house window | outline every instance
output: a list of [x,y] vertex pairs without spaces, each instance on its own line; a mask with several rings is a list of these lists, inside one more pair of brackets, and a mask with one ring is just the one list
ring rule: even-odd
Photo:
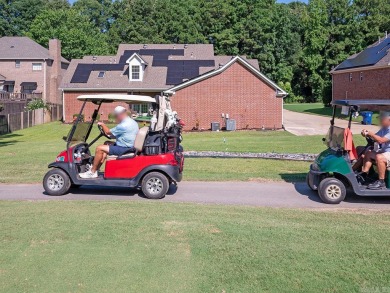
[[26,85],[22,87],[22,93],[30,94],[33,93],[34,90],[36,90],[36,86],[30,85]]
[[140,78],[140,66],[138,65],[132,65],[131,70],[131,74],[132,80],[139,80]]
[[15,60],[15,68],[20,68],[21,63],[20,60]]
[[360,81],[364,80],[363,79],[363,72],[360,72]]
[[349,81],[352,82],[352,73],[350,73],[349,76]]
[[98,74],[98,78],[103,78],[105,75],[105,71],[100,71]]
[[32,63],[32,70],[35,71],[41,71],[42,69],[42,63]]
[[133,105],[132,106],[132,110],[138,113],[139,114],[148,113],[149,111],[150,105],[148,104],[135,104]]

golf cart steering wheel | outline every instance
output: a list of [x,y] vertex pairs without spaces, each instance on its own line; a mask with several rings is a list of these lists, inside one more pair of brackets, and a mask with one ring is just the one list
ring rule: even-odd
[[371,137],[367,136],[365,137],[367,142],[367,146],[373,146],[375,142]]
[[103,136],[109,139],[112,139],[110,136],[105,133],[102,126],[98,124],[99,125],[97,125],[100,132],[102,136]]

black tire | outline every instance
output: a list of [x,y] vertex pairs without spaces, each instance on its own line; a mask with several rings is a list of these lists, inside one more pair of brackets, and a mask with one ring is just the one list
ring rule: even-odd
[[317,189],[314,189],[310,183],[309,176],[309,172],[306,176],[306,182],[308,186],[311,190],[315,191]]
[[62,170],[57,168],[54,168],[49,171],[48,171],[44,177],[43,182],[43,186],[47,194],[53,196],[60,196],[66,194],[69,190],[71,186],[71,181],[68,175],[65,171]]
[[164,198],[169,188],[169,181],[167,177],[163,174],[159,172],[153,172],[146,174],[142,181],[141,186],[142,191],[145,196],[149,199],[159,199]]
[[344,184],[344,183],[337,179],[332,177],[330,178],[326,178],[321,181],[319,185],[318,192],[319,196],[323,202],[327,203],[328,204],[338,204],[345,199],[346,195],[346,188]]

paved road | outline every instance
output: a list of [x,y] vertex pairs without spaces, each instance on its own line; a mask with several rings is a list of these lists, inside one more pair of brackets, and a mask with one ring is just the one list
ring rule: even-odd
[[[316,193],[310,190],[305,183],[294,183],[296,184],[281,182],[262,183],[252,182],[180,182],[177,189],[171,188],[168,195],[161,201],[166,202],[185,202],[215,204],[238,205],[273,207],[304,208],[327,208],[334,209],[339,208],[368,209],[385,209],[390,210],[390,198],[365,198],[354,196],[349,196],[346,200],[339,205],[328,205],[321,203]],[[43,189],[40,185],[0,185],[0,200],[146,200],[138,195],[137,190],[131,190],[124,188],[114,188],[84,187],[73,190],[68,194],[60,197],[51,197],[44,194]]]
[[[299,136],[308,135],[325,135],[329,129],[330,123],[330,117],[309,114],[305,114],[286,110],[283,110],[284,120],[284,125],[286,130],[294,134]],[[367,129],[375,132],[378,130],[378,126],[367,125],[363,125],[357,122],[353,122],[352,126],[352,130],[354,134],[359,134],[363,129]],[[348,121],[346,120],[336,119],[335,125],[342,127],[347,127]]]

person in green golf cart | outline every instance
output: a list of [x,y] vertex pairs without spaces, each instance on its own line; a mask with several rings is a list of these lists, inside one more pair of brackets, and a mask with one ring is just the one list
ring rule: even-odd
[[390,166],[390,112],[380,112],[380,121],[381,129],[376,133],[364,129],[361,133],[364,138],[369,138],[375,142],[373,148],[366,151],[362,157],[362,164],[363,164],[361,172],[358,175],[365,181],[372,166],[375,161],[378,169],[378,180],[372,183],[367,186],[368,189],[379,189],[386,188],[385,180],[386,168]]

